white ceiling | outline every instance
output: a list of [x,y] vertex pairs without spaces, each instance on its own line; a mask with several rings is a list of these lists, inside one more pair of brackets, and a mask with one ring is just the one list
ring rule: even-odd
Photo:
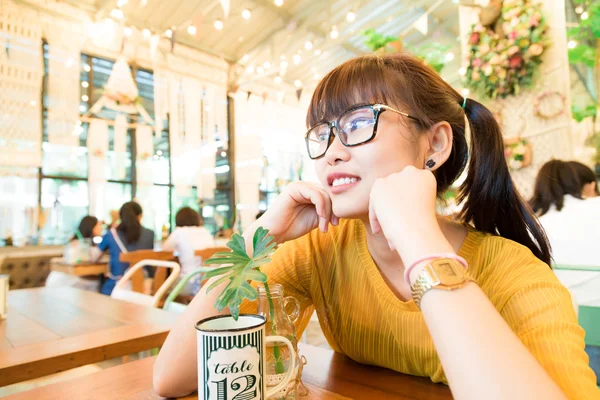
[[[176,27],[176,42],[193,47],[240,65],[238,80],[242,85],[257,82],[276,88],[275,78],[279,73],[281,59],[285,59],[289,64],[281,85],[290,88],[297,79],[306,87],[311,87],[327,72],[345,60],[371,51],[364,45],[364,38],[360,33],[365,29],[374,28],[380,33],[393,36],[402,35],[406,44],[416,46],[434,41],[449,45],[456,56],[447,66],[442,75],[450,82],[460,86],[457,73],[460,63],[460,44],[458,40],[458,9],[455,1],[447,0],[284,0],[282,7],[277,7],[272,0],[231,0],[231,8],[228,18],[224,18],[224,12],[218,0],[145,0],[130,0],[122,7],[126,24],[159,32]],[[66,0],[71,4],[84,9],[97,18],[107,17],[119,0]],[[428,14],[429,31],[426,36],[414,29],[411,25],[424,14]],[[246,66],[252,66],[256,68],[266,62],[272,64],[263,74],[248,73]],[[224,27],[220,32],[212,25],[216,19],[224,20]],[[335,40],[330,38],[329,33],[335,24],[340,36]],[[346,15],[351,10],[356,13],[356,20],[351,22],[346,21]],[[246,8],[253,14],[249,20],[242,18],[241,13]],[[295,66],[292,57],[300,51],[301,62]],[[197,31],[195,35],[187,34],[188,25],[194,25]],[[309,52],[305,48],[306,40],[314,44]]]

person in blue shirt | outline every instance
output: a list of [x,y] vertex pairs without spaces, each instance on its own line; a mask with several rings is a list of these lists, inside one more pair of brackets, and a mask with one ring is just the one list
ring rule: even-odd
[[154,243],[154,231],[141,226],[142,210],[141,206],[136,202],[132,201],[123,204],[119,212],[121,222],[117,227],[109,230],[103,237],[98,249],[103,252],[109,251],[110,259],[109,268],[110,272],[108,277],[103,284],[100,291],[104,294],[110,295],[117,281],[121,278],[128,267],[128,263],[119,262],[119,258],[121,253],[145,249],[152,250]]

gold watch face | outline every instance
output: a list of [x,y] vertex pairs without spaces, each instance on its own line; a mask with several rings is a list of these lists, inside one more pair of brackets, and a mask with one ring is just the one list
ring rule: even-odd
[[438,281],[440,285],[451,286],[464,283],[465,279],[465,268],[455,260],[443,259],[441,260],[436,260],[430,264],[431,268],[430,271],[434,277],[434,281]]

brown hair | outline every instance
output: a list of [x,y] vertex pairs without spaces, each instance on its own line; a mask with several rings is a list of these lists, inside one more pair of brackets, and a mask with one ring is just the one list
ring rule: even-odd
[[201,217],[199,213],[189,207],[183,207],[177,212],[176,217],[176,227],[195,226],[203,226],[203,222]]
[[[555,206],[558,211],[561,211],[564,205],[564,196],[569,195],[582,200],[582,193],[584,185],[591,182],[595,182],[595,176],[592,170],[580,163],[574,162],[567,162],[559,160],[551,160],[541,167],[536,178],[534,193],[530,202],[533,210],[541,216],[548,212],[551,206]],[[589,173],[581,168],[589,169]]]
[[[414,116],[418,121],[409,122],[416,132],[425,132],[438,122],[446,121],[450,124],[453,134],[452,150],[447,161],[435,171],[438,194],[442,194],[461,174],[468,164],[468,174],[465,181],[461,186],[458,200],[464,203],[460,216],[464,222],[473,224],[480,231],[497,234],[525,245],[540,259],[550,265],[550,246],[543,230],[527,203],[519,195],[511,179],[504,155],[504,147],[500,128],[492,113],[476,100],[466,99],[464,110],[461,106],[465,99],[433,70],[417,58],[404,52],[381,56],[375,55],[362,56],[348,61],[334,69],[320,82],[315,90],[307,115],[307,126],[313,126],[320,122],[334,119],[351,107],[359,104],[380,103],[393,106]],[[465,134],[465,113],[469,122],[471,141],[469,150]]]
[[142,213],[142,208],[136,201],[131,201],[123,204],[119,212],[121,221],[116,230],[124,233],[126,238],[127,243],[136,243],[141,235],[142,227],[138,218]]

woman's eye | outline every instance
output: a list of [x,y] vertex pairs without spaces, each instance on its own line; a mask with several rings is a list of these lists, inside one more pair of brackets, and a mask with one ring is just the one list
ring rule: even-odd
[[357,130],[358,130],[371,125],[372,123],[372,119],[370,118],[357,118],[349,122],[346,130],[351,132]]

